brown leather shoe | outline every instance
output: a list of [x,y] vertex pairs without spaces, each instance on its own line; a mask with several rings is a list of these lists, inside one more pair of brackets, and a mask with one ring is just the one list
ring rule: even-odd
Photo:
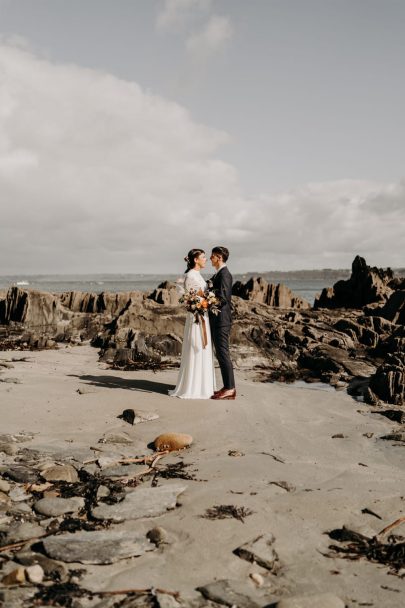
[[211,399],[218,400],[235,400],[236,396],[236,389],[221,389],[220,391],[212,396]]
[[216,395],[220,393],[221,393],[221,391],[225,390],[223,387],[222,389],[214,391],[214,393],[212,394]]

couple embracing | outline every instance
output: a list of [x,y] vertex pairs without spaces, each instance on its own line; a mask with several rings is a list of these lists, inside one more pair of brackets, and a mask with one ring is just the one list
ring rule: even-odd
[[[186,293],[204,294],[209,289],[215,301],[215,307],[208,311],[200,313],[200,317],[188,311],[184,333],[180,369],[177,384],[174,390],[168,392],[172,396],[187,399],[205,399],[226,400],[235,399],[236,393],[233,368],[229,352],[229,340],[232,320],[231,313],[232,276],[227,266],[229,252],[226,247],[219,246],[213,248],[210,259],[216,273],[207,284],[200,272],[206,266],[207,260],[205,253],[202,249],[192,249],[185,258],[187,265],[184,288]],[[213,344],[220,368],[224,387],[216,392],[213,350]]]

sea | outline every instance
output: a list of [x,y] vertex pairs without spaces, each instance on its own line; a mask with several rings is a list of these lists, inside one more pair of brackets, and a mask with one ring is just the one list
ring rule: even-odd
[[[92,292],[90,293],[141,291],[149,294],[161,283],[165,281],[180,282],[184,279],[184,275],[138,274],[82,274],[62,275],[42,274],[40,275],[16,275],[0,276],[0,291],[14,286],[54,293],[73,291]],[[297,295],[313,304],[316,295],[321,292],[323,288],[331,286],[340,278],[346,279],[350,274],[349,270],[328,272],[316,271],[292,272],[264,272],[260,273],[254,272],[242,274],[234,274],[234,281],[246,282],[252,276],[263,276],[268,282],[285,284]],[[212,274],[203,275],[209,278]]]

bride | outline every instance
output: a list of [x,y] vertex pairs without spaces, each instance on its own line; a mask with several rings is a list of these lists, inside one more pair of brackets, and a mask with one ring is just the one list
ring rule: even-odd
[[[201,325],[196,323],[193,313],[187,312],[187,316],[184,333],[180,368],[176,388],[170,391],[168,395],[185,399],[210,399],[215,390],[215,379],[213,353],[208,313],[204,313],[207,338],[207,343],[205,349],[203,343]],[[205,253],[202,249],[192,249],[185,258],[187,265],[185,282],[184,287],[186,291],[193,289],[197,291],[205,290],[207,285],[200,272],[206,265],[207,259]]]

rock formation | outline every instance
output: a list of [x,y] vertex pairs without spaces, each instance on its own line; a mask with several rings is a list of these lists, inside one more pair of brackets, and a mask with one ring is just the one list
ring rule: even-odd
[[365,259],[357,255],[354,261],[353,260],[351,277],[347,280],[338,281],[332,288],[324,288],[320,296],[315,301],[314,308],[360,308],[373,303],[385,302],[392,293],[390,282],[394,279],[393,272],[390,268],[385,270],[367,266]]
[[179,303],[179,292],[176,284],[168,281],[165,281],[158,286],[148,297],[150,299],[160,304],[168,306],[177,306]]
[[238,280],[234,285],[232,292],[234,296],[237,296],[243,299],[264,304],[275,307],[286,308],[309,309],[310,305],[307,301],[297,296],[286,286],[282,284],[270,284],[262,277],[253,277],[244,284]]

